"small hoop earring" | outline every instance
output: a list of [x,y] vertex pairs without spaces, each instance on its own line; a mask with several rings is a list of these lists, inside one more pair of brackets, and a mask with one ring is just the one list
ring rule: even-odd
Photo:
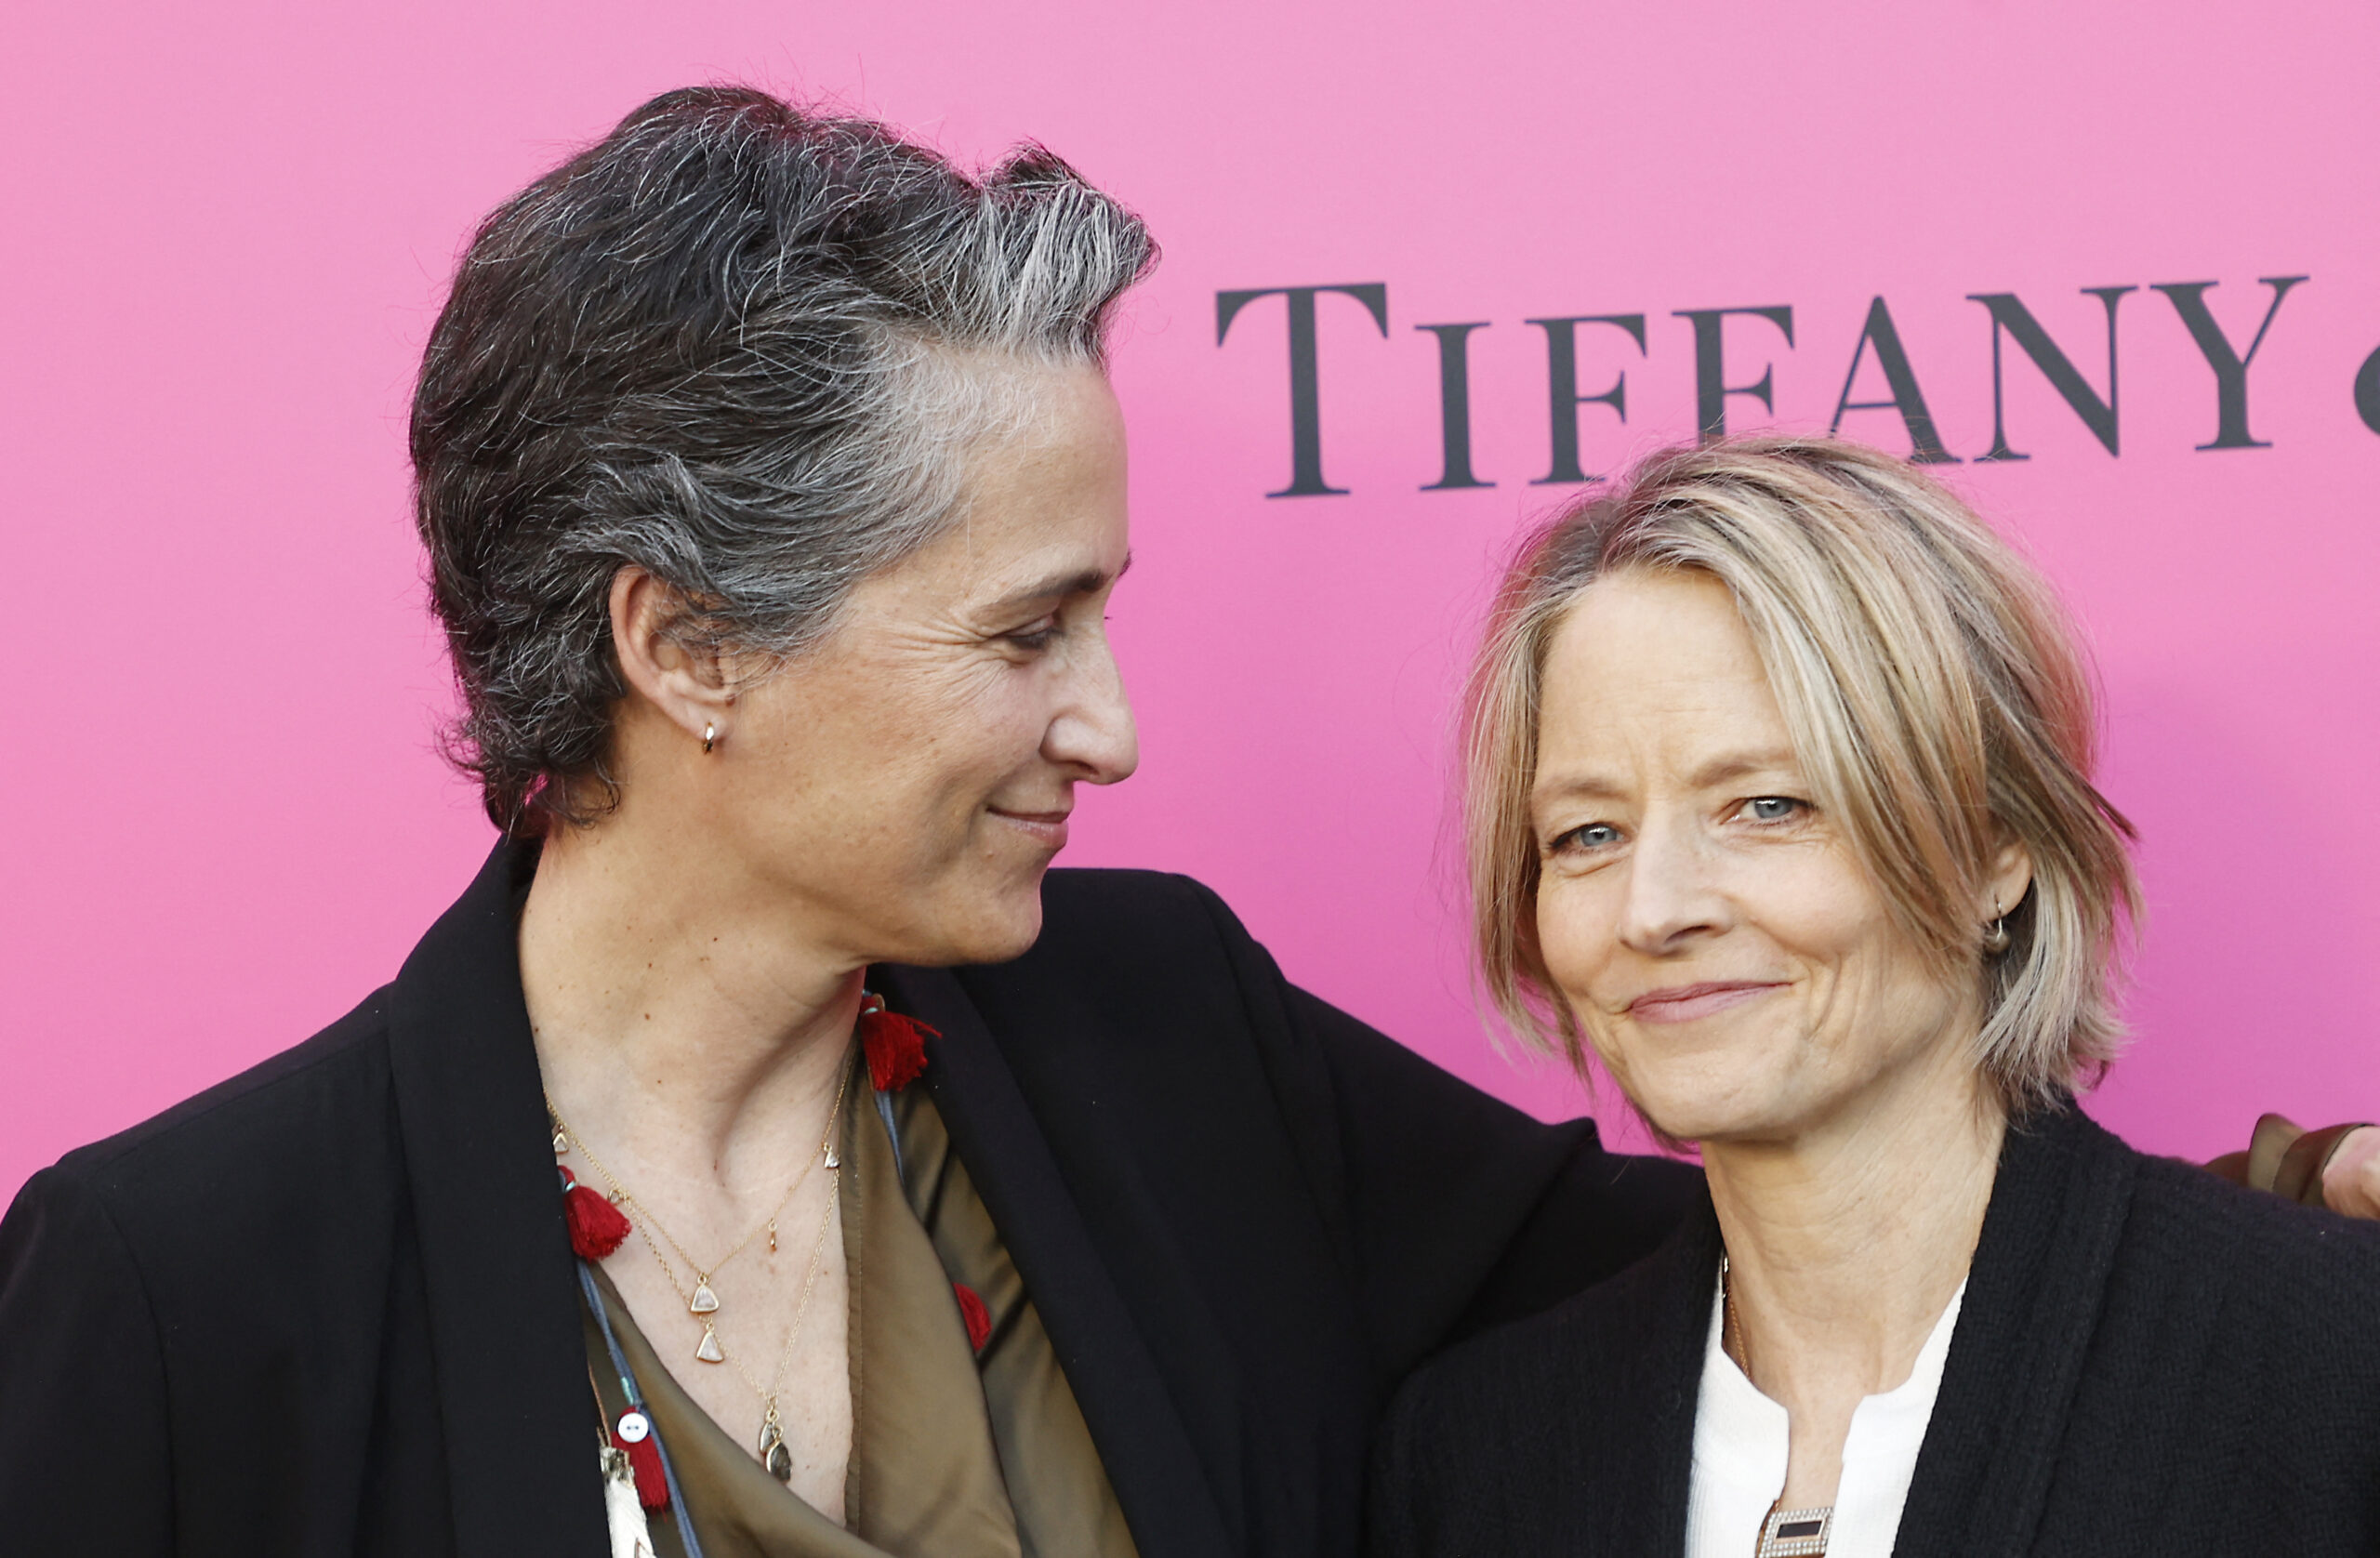
[[702,737],[702,752],[707,755],[710,754],[713,750],[717,733],[715,724],[707,721]]

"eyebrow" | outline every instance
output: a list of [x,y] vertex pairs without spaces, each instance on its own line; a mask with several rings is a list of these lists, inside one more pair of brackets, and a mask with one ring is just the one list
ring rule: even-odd
[[1098,569],[1087,569],[1066,574],[1051,574],[1012,592],[987,608],[997,614],[1041,601],[1057,600],[1095,593],[1119,580],[1131,568],[1132,557],[1129,552],[1123,563],[1113,574]]

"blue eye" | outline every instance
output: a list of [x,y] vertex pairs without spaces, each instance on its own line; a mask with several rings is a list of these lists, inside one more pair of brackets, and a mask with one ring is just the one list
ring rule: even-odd
[[1806,803],[1794,798],[1769,796],[1752,798],[1743,803],[1740,812],[1753,822],[1773,823],[1792,820],[1806,810]]
[[1590,824],[1568,831],[1555,839],[1554,848],[1601,849],[1615,843],[1620,838],[1617,827],[1605,824]]

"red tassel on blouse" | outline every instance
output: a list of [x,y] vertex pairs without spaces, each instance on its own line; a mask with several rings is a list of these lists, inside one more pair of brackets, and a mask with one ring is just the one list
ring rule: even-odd
[[[669,1501],[667,1478],[660,1458],[657,1440],[648,1427],[632,1441],[616,1429],[612,1441],[627,1457],[631,1470],[640,1505],[648,1512],[665,1508]],[[623,1422],[641,1415],[633,1411],[623,1415]]]
[[938,1030],[885,1008],[882,997],[870,993],[865,999],[859,1023],[872,1084],[878,1091],[898,1090],[921,1076],[926,1067],[924,1039],[941,1036]]
[[565,1219],[574,1252],[582,1259],[599,1261],[616,1250],[633,1228],[628,1218],[604,1197],[588,1186],[575,1183],[574,1176],[563,1168]]
[[964,1284],[954,1283],[953,1287],[972,1348],[980,1354],[989,1339],[992,1327],[987,1307],[976,1292]]

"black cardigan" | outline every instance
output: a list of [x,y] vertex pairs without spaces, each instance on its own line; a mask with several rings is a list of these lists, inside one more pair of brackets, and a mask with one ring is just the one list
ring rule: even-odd
[[[2070,1108],[2009,1135],[1895,1550],[1897,1554],[2321,1558],[2380,1553],[2380,1229],[2229,1185],[2192,1167],[2139,1155]],[[1410,1379],[1383,1427],[1373,1469],[1368,1551],[1379,1558],[1486,1558],[1505,1554],[1660,1558],[1684,1552],[1693,1429],[1720,1243],[1707,1195],[1671,1241],[1632,1270],[1548,1312],[1470,1341]]]
[[[307,1044],[33,1177],[0,1225],[0,1550],[46,1555],[454,1553],[478,1558],[579,1557],[606,1551],[576,1295],[517,965],[512,907],[535,854],[503,848],[385,988]],[[873,970],[892,1003],[941,1029],[926,1075],[951,1135],[1038,1303],[1144,1558],[1344,1554],[1356,1548],[1364,1446],[1397,1380],[1455,1336],[1542,1307],[1654,1248],[1690,1204],[1697,1180],[1681,1167],[1604,1153],[1590,1124],[1540,1127],[1291,986],[1214,896],[1190,880],[1139,872],[1052,872],[1042,938],[1027,957],[998,968]]]

